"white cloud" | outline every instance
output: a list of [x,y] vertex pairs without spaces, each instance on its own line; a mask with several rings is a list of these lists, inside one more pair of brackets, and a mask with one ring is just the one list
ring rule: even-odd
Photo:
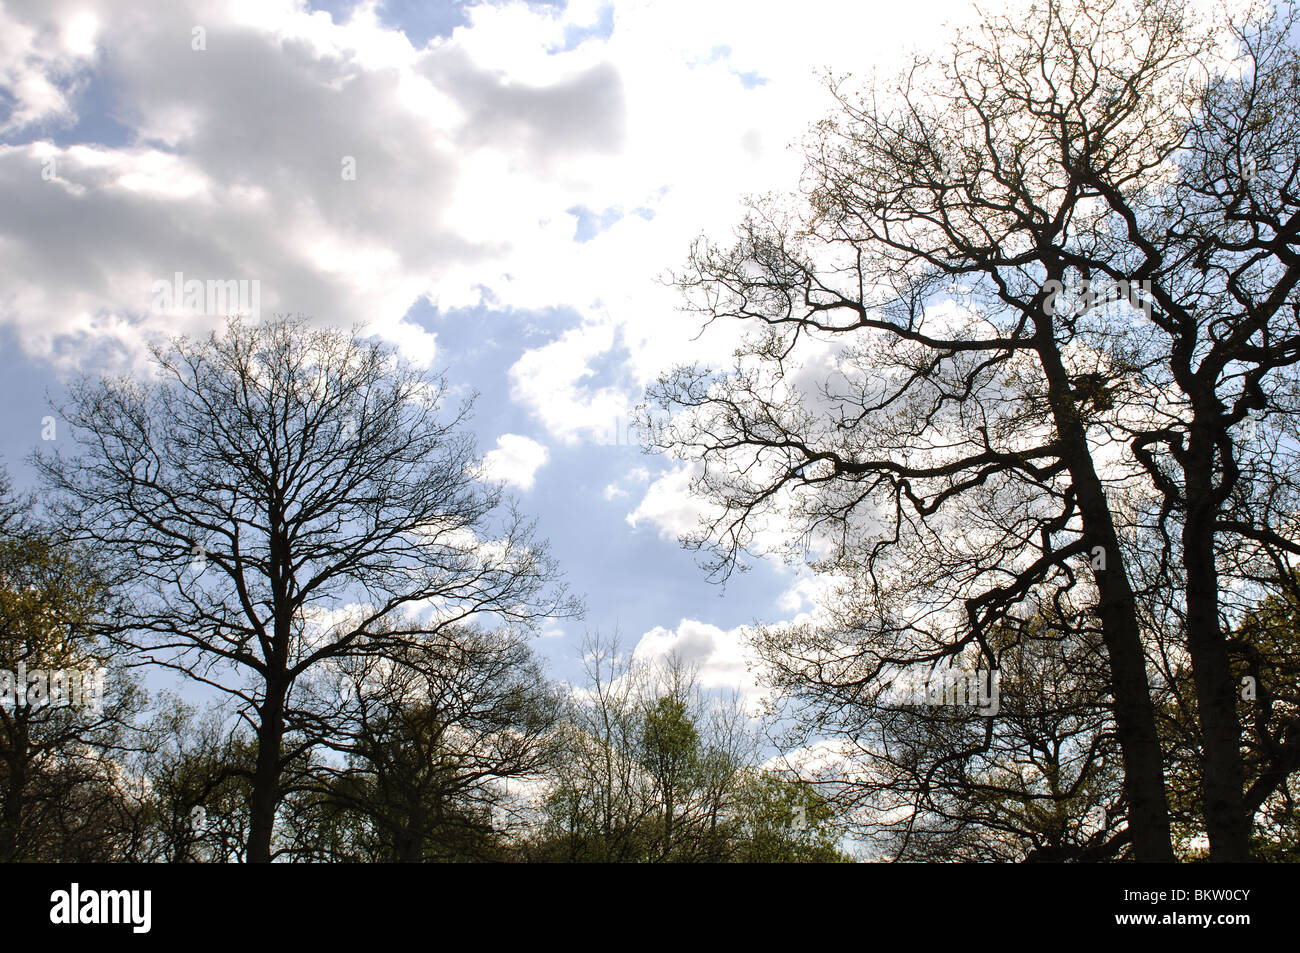
[[659,477],[650,484],[638,506],[626,518],[627,524],[636,530],[644,521],[654,527],[661,539],[672,540],[690,533],[699,527],[702,519],[710,512],[708,504],[688,491],[694,468],[687,465],[679,465]]
[[861,765],[861,752],[858,747],[842,739],[821,739],[771,757],[761,766],[766,770],[792,772],[801,777],[829,776],[843,779],[866,780],[869,774]]
[[[260,279],[263,311],[302,311],[330,323],[349,325],[361,318],[421,364],[435,359],[434,336],[405,318],[421,297],[447,307],[477,304],[520,255],[568,244],[572,221],[558,244],[544,220],[568,219],[563,210],[585,197],[583,164],[616,149],[622,137],[623,106],[617,69],[584,49],[548,57],[544,48],[563,20],[516,4],[498,11],[474,7],[471,26],[418,50],[363,5],[342,25],[295,2],[137,3],[108,17],[89,3],[44,5],[22,13],[0,12],[0,86],[14,103],[5,130],[74,122],[85,86],[103,85],[102,99],[127,104],[112,115],[125,129],[126,143],[63,147],[46,139],[0,147],[0,196],[8,211],[0,230],[0,266],[11,276],[0,312],[32,354],[78,356],[99,345],[131,352],[151,335],[178,330],[172,320],[149,312],[151,282],[180,271],[198,279]],[[191,48],[193,25],[204,28],[206,49]],[[220,316],[203,316],[194,324],[212,326]],[[511,44],[529,55],[502,55]]]
[[71,120],[73,113],[70,98],[74,77],[88,66],[93,54],[98,22],[93,13],[70,3],[53,3],[46,7],[44,29],[0,5],[0,88],[6,92],[11,108],[8,117],[0,123],[0,133],[14,133],[48,120]]
[[848,580],[826,573],[815,573],[806,566],[798,570],[794,579],[778,600],[778,605],[785,611],[796,614],[790,621],[799,623],[816,620],[822,622],[820,610],[834,600],[837,587],[845,584]]
[[549,460],[549,452],[544,445],[527,437],[515,434],[505,434],[498,437],[496,449],[488,452],[483,459],[484,474],[490,479],[501,481],[524,490],[530,490],[535,483],[536,472]]
[[[626,516],[626,523],[635,530],[646,524],[653,527],[661,539],[670,540],[693,534],[722,512],[716,504],[691,492],[691,482],[700,470],[699,463],[679,463],[659,476],[650,483],[636,508]],[[805,541],[797,531],[801,523],[787,512],[789,494],[784,491],[776,497],[777,505],[773,512],[755,512],[747,522],[753,535],[747,542],[749,554],[766,559],[772,567],[781,566],[803,554],[805,545],[813,555],[823,555],[827,550],[827,540],[820,535]],[[788,603],[795,596],[788,593],[785,598]]]
[[636,467],[626,473],[623,478],[610,483],[604,488],[603,495],[605,500],[610,501],[617,499],[627,498],[631,493],[629,486],[642,485],[646,484],[650,481],[651,475],[648,469],[644,467]]
[[682,619],[674,630],[658,626],[643,635],[634,650],[633,659],[639,662],[653,662],[674,656],[697,670],[701,687],[710,690],[737,690],[752,701],[758,696],[759,689],[747,666],[752,654],[745,639],[746,626],[726,630],[694,619]]
[[[580,316],[576,328],[520,359],[513,372],[514,395],[562,442],[595,438],[625,416],[647,381],[675,359],[728,354],[734,340],[729,328],[694,342],[695,321],[673,316],[677,293],[657,281],[700,232],[725,236],[746,193],[787,188],[796,181],[801,158],[784,148],[830,105],[814,70],[885,61],[915,21],[916,10],[880,11],[823,0],[805,5],[797,18],[776,1],[701,4],[676,0],[618,3],[612,36],[593,35],[603,4],[584,0],[563,7],[507,2],[468,6],[469,24],[418,48],[363,3],[342,23],[295,0],[142,0],[125,8],[81,0],[62,0],[0,15],[0,84],[15,103],[6,128],[24,130],[86,113],[85,87],[100,85],[127,140],[89,150],[34,142],[0,147],[1,267],[11,277],[0,312],[29,352],[75,358],[97,344],[128,352],[151,335],[178,329],[147,309],[151,282],[180,270],[197,278],[260,278],[263,311],[294,310],[340,325],[362,319],[422,364],[436,359],[434,334],[405,318],[421,297],[446,310],[486,303],[510,309],[570,308]],[[576,206],[611,224],[585,242],[574,242]],[[592,367],[610,352],[627,353],[613,380],[599,379]],[[47,153],[57,162],[57,182],[39,177]],[[206,30],[206,50],[190,47],[195,24]],[[356,180],[341,177],[344,157],[355,159]],[[586,31],[582,43],[563,49],[570,30]],[[928,18],[959,5],[932,4]]]
[[632,404],[632,396],[625,388],[609,387],[583,390],[576,385],[592,373],[589,363],[612,347],[615,329],[614,323],[607,319],[584,322],[581,326],[568,331],[547,345],[529,351],[511,368],[512,396],[533,410],[534,414],[553,436],[568,444],[575,444],[581,437],[596,442],[604,439],[627,418]]

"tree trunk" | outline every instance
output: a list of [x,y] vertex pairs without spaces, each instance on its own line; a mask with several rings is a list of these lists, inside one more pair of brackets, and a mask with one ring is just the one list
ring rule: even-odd
[[8,754],[8,782],[4,792],[3,806],[0,815],[0,862],[10,863],[20,860],[20,846],[23,808],[28,766],[27,733],[25,724],[15,719],[10,731],[11,748]]
[[662,854],[664,861],[668,859],[672,850],[674,811],[675,807],[673,794],[674,785],[670,780],[665,787],[664,837],[664,845]]
[[[1112,514],[1088,447],[1084,426],[1077,411],[1068,376],[1053,342],[1039,347],[1039,354],[1049,385],[1049,400],[1061,447],[1061,457],[1070,472],[1090,553],[1100,548],[1100,561],[1094,573],[1099,595],[1099,612],[1110,665],[1117,735],[1124,767],[1124,784],[1134,855],[1139,862],[1174,862],[1167,803],[1164,785],[1163,760],[1146,671],[1146,660],[1132,589],[1126,573]],[[1042,338],[1051,342],[1050,318],[1039,325]]]
[[1214,510],[1209,479],[1213,463],[1213,445],[1206,434],[1193,434],[1189,442],[1186,476],[1187,512],[1182,539],[1186,577],[1187,641],[1192,664],[1202,742],[1201,777],[1203,808],[1212,862],[1246,862],[1250,860],[1250,825],[1243,797],[1244,773],[1240,750],[1241,728],[1237,713],[1237,695],[1226,641],[1219,626],[1218,581],[1214,550]]
[[1131,589],[1121,564],[1115,566],[1118,543],[1112,528],[1104,526],[1097,532],[1087,532],[1090,540],[1104,539],[1106,527],[1112,529],[1110,542],[1100,544],[1111,560],[1106,569],[1097,572],[1103,635],[1109,658],[1115,702],[1116,728],[1125,770],[1125,791],[1128,802],[1128,823],[1131,830],[1135,856],[1140,862],[1173,862],[1167,801],[1164,787],[1163,760],[1146,671],[1146,662]]
[[283,714],[286,686],[268,681],[266,698],[261,709],[261,722],[258,733],[258,750],[250,802],[250,822],[246,856],[247,863],[268,863],[271,859],[271,844],[275,815],[279,798],[280,762],[283,733]]

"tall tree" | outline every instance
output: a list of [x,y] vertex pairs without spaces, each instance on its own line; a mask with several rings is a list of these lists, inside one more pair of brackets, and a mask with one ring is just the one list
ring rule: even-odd
[[90,545],[131,591],[120,612],[118,637],[143,651],[149,661],[230,694],[256,734],[256,762],[251,787],[247,861],[270,861],[281,770],[300,753],[284,743],[296,723],[293,690],[306,673],[331,660],[380,650],[384,643],[435,638],[449,627],[490,618],[525,627],[578,609],[556,582],[556,568],[529,523],[504,502],[501,488],[479,482],[472,439],[460,430],[468,406],[444,420],[440,414],[445,385],[405,363],[380,344],[339,330],[315,328],[302,319],[278,318],[260,324],[234,320],[205,340],[176,339],[153,350],[157,381],[82,380],[61,412],[80,448],[76,455],[40,454],[34,461],[58,499],[57,513],[72,538]]
[[[1217,602],[1216,538],[1228,533],[1295,551],[1257,504],[1250,519],[1224,506],[1241,477],[1228,433],[1300,359],[1294,332],[1297,138],[1292,133],[1296,70],[1288,18],[1245,21],[1234,29],[1248,62],[1228,64],[1221,33],[1195,25],[1180,4],[1162,0],[1050,0],[960,34],[943,60],[920,60],[893,85],[862,94],[837,83],[840,112],[817,126],[810,144],[805,203],[794,210],[759,201],[732,248],[698,245],[679,283],[705,319],[741,318],[762,328],[729,376],[687,367],[661,381],[652,396],[680,414],[654,441],[698,464],[697,489],[721,508],[695,542],[720,545],[724,568],[751,543],[765,516],[776,511],[828,547],[827,565],[868,581],[865,647],[837,672],[846,696],[898,660],[931,661],[975,645],[987,660],[986,633],[1058,585],[1094,587],[1109,664],[1135,855],[1142,860],[1172,860],[1160,745],[1126,538],[1138,513],[1178,528],[1177,558],[1186,568],[1187,643],[1196,671],[1207,772],[1203,793],[1216,859],[1241,860],[1247,851],[1231,679]],[[1238,172],[1251,152],[1249,187]],[[801,369],[799,354],[820,362]]]
[[1185,642],[1190,657],[1202,756],[1201,799],[1213,860],[1247,861],[1252,811],[1245,800],[1237,688],[1233,674],[1232,619],[1222,593],[1259,574],[1265,547],[1278,547],[1292,558],[1299,553],[1292,506],[1299,472],[1294,449],[1276,441],[1277,423],[1300,412],[1294,397],[1299,344],[1300,278],[1300,130],[1292,107],[1300,93],[1300,54],[1293,36],[1297,11],[1290,5],[1257,13],[1228,27],[1237,58],[1229,69],[1209,72],[1181,142],[1174,181],[1125,187],[1087,164],[1080,169],[1085,186],[1096,190],[1116,227],[1108,238],[1094,233],[1075,252],[1072,267],[1145,284],[1152,301],[1152,340],[1133,348],[1123,383],[1157,409],[1146,421],[1130,423],[1130,445],[1160,503],[1154,518],[1165,552],[1173,551],[1183,582]]

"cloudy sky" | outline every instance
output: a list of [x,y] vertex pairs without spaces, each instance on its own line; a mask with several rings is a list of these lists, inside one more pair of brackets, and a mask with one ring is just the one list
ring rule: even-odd
[[661,278],[683,261],[694,236],[727,237],[748,194],[789,191],[799,180],[799,137],[830,108],[823,74],[892,72],[911,49],[942,43],[944,21],[969,16],[965,3],[736,0],[577,0],[546,2],[223,0],[0,0],[0,455],[20,484],[31,483],[24,458],[41,440],[47,398],[73,373],[140,370],[144,345],[159,334],[204,332],[220,320],[157,306],[156,283],[185,279],[257,281],[261,314],[291,311],[348,327],[361,321],[412,360],[445,373],[457,391],[480,393],[473,425],[492,474],[509,482],[590,607],[587,620],[552,628],[538,644],[556,676],[571,677],[583,628],[615,629],[644,656],[675,650],[701,665],[706,686],[741,685],[745,678],[739,627],[807,612],[812,586],[795,568],[764,562],[720,591],[675,540],[697,517],[680,467],[628,445],[628,417],[649,382],[676,361],[725,359],[734,345],[733,328],[702,331]]

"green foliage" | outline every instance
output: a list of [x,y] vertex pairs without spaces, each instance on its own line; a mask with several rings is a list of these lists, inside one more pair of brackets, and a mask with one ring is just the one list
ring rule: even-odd
[[616,647],[597,642],[582,651],[588,662],[589,683],[574,694],[560,748],[567,753],[541,807],[541,818],[526,854],[534,860],[596,862],[826,862],[843,860],[833,805],[810,786],[756,766],[758,746],[749,721],[737,701],[703,697],[692,673],[674,659],[659,666],[633,665],[620,658]]
[[[0,860],[99,861],[119,859],[126,849],[121,820],[126,807],[112,753],[122,750],[130,719],[145,699],[134,679],[100,635],[113,597],[91,555],[66,544],[32,518],[30,502],[10,495],[7,477],[0,476],[0,668],[5,671],[6,691],[0,706]],[[54,671],[64,687],[57,704],[53,696]],[[39,671],[43,675],[35,684],[17,681],[23,672],[29,678]],[[48,693],[31,695],[37,684]]]
[[772,771],[757,771],[748,776],[739,792],[736,850],[732,860],[749,863],[813,863],[846,862],[851,859],[838,848],[841,832],[835,825],[836,813],[832,805],[811,784],[794,781]]

